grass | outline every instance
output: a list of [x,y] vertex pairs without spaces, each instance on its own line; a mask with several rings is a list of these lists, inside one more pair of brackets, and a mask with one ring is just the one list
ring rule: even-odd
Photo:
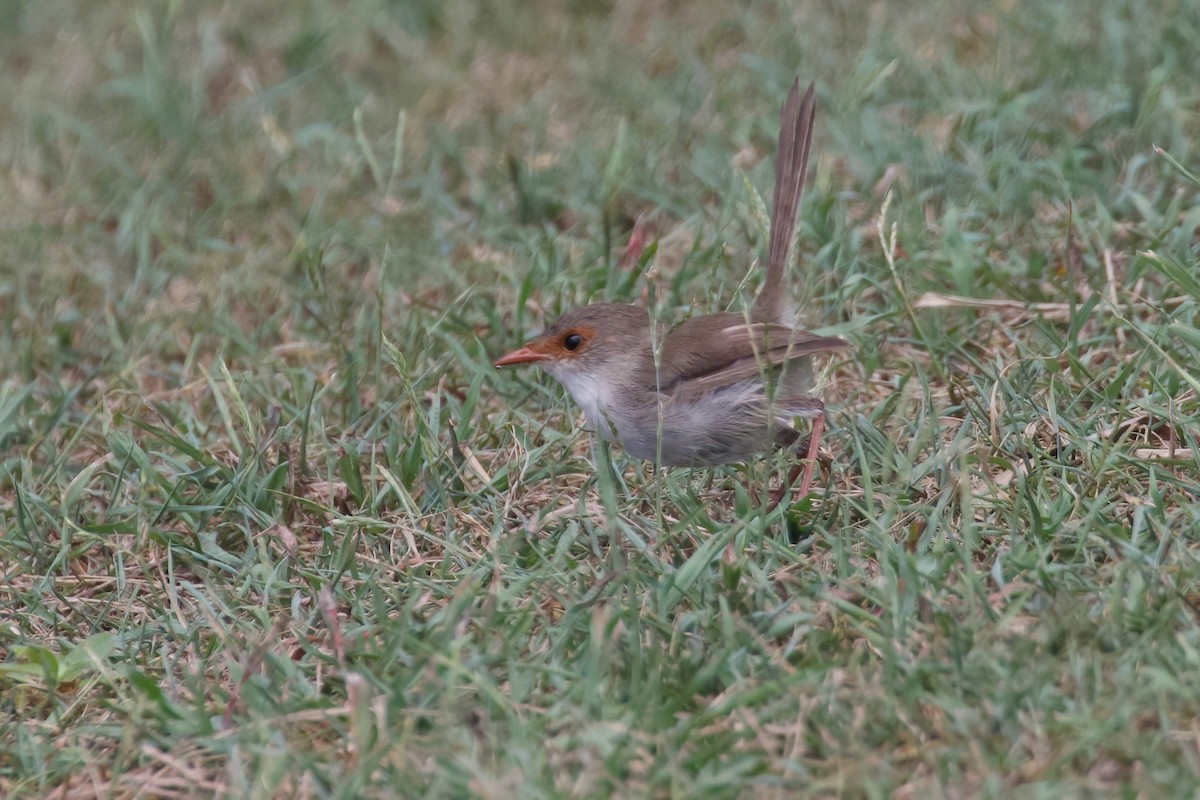
[[[7,1],[0,106],[0,791],[6,797],[772,797],[1194,797],[1200,790],[1200,519],[1198,211],[1200,18],[1187,3],[910,4],[513,2],[96,4]],[[768,193],[779,102],[795,73],[819,87],[815,173],[801,218],[802,288],[809,323],[853,340],[855,350],[826,371],[831,466],[814,501],[767,513],[761,495],[784,471],[780,460],[714,471],[653,471],[593,442],[560,387],[532,371],[496,372],[490,361],[562,310],[596,298],[646,301],[665,316],[728,307],[755,285],[763,235],[754,193]],[[637,219],[653,246],[643,272],[617,266]]]

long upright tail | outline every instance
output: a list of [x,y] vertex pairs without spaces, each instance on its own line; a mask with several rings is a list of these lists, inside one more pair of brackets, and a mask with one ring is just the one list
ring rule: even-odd
[[785,283],[784,277],[795,229],[798,211],[806,177],[815,110],[814,88],[812,83],[801,98],[799,77],[797,77],[783,106],[776,164],[776,178],[769,236],[769,249],[766,280],[756,302],[758,319],[781,322],[789,303],[784,291]]

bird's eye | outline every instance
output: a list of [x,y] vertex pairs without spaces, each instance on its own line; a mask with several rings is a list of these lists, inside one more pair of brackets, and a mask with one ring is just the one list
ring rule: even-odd
[[564,347],[569,351],[574,351],[583,343],[583,337],[577,333],[570,333],[564,338],[563,343]]

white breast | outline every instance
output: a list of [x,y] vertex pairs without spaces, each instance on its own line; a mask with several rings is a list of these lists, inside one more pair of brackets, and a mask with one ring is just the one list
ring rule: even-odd
[[607,420],[608,410],[612,407],[611,388],[595,376],[576,370],[553,370],[552,375],[562,383],[574,400],[583,410],[590,426],[606,438],[610,438],[610,426]]

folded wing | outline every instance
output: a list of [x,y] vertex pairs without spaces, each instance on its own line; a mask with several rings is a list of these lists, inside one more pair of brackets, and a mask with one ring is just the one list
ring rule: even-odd
[[819,336],[810,332],[768,322],[748,322],[740,314],[724,313],[693,318],[671,331],[664,342],[658,378],[658,389],[676,399],[685,400],[752,378],[764,378],[775,368],[791,360],[822,352],[828,352],[850,347],[840,338]]

